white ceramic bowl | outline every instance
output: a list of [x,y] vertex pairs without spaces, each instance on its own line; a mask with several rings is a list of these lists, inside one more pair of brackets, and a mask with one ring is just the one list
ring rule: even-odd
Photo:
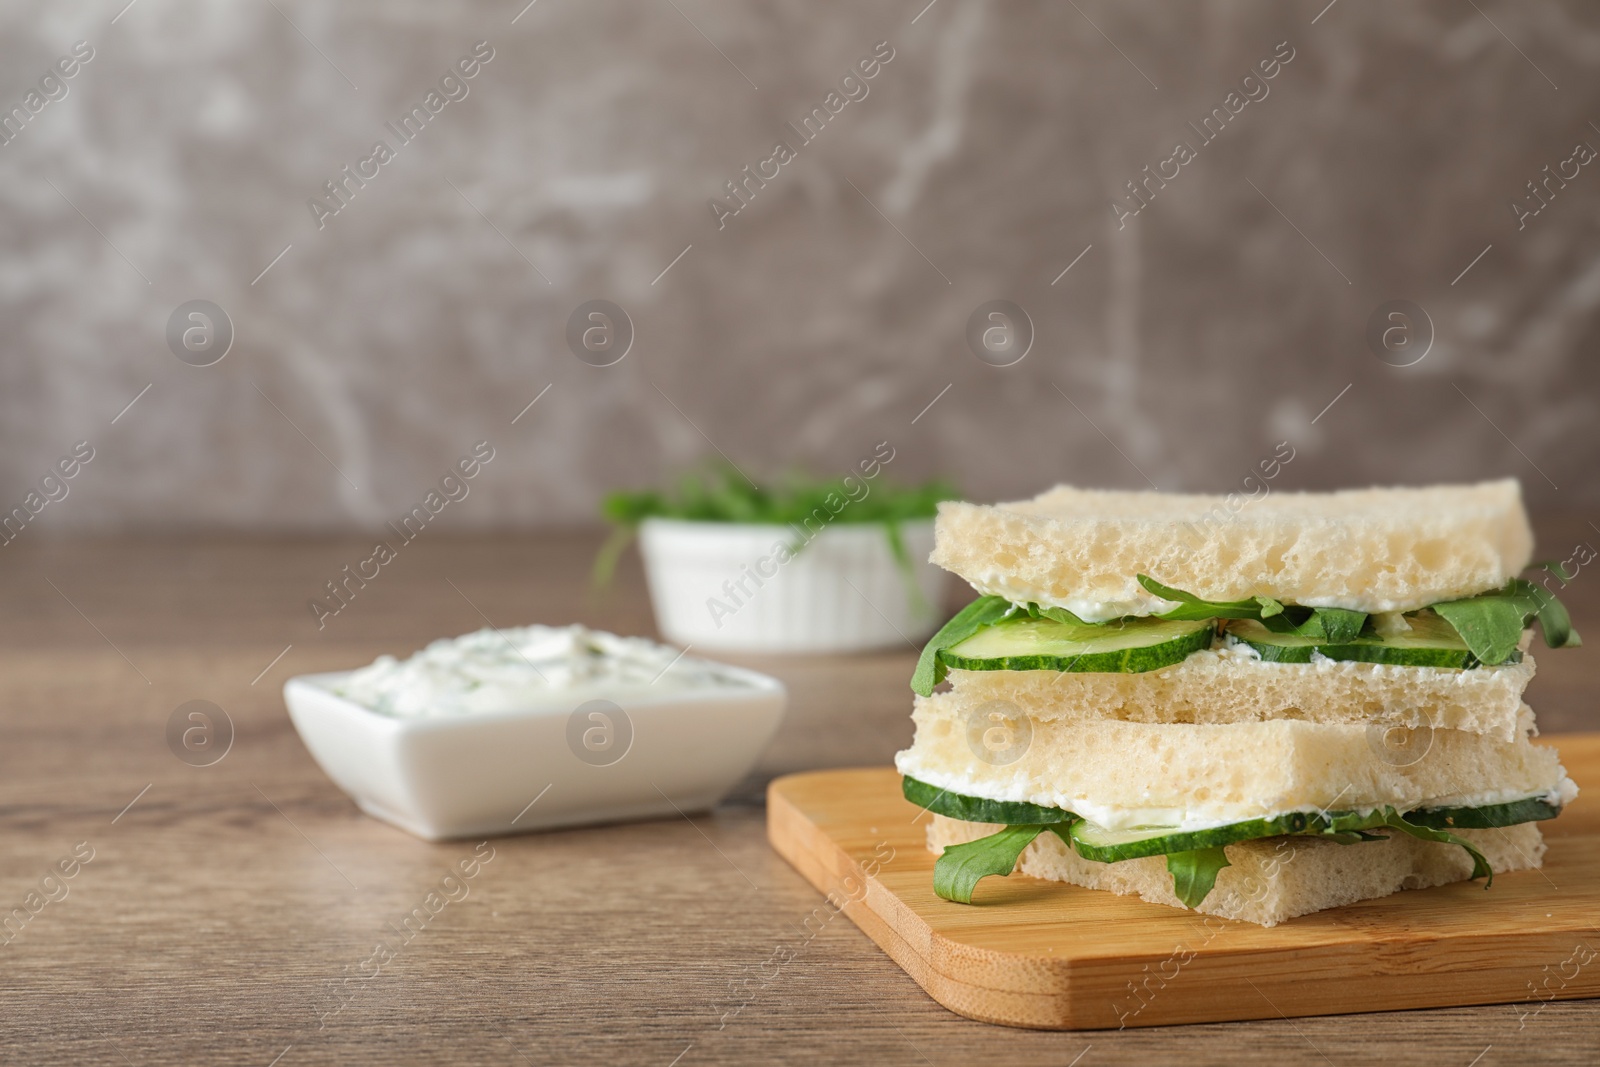
[[912,562],[915,597],[890,548],[884,527],[874,522],[825,526],[786,563],[778,549],[801,539],[790,526],[649,519],[640,525],[640,546],[659,630],[669,642],[698,648],[756,652],[849,652],[918,644],[936,629],[945,572],[927,562],[935,539],[932,519],[903,523],[900,530]]
[[294,725],[319,767],[366,812],[427,840],[478,837],[568,826],[674,815],[711,808],[752,769],[782,719],[787,692],[779,681],[754,672],[719,664],[719,671],[742,684],[622,698],[607,708],[578,708],[562,705],[517,712],[414,719],[386,716],[352,702],[331,691],[348,672],[297,676],[285,683],[284,698]]

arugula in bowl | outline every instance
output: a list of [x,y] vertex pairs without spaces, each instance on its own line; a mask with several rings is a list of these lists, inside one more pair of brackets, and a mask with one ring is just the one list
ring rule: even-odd
[[674,487],[666,490],[627,490],[610,493],[602,501],[601,512],[614,529],[597,556],[592,574],[597,585],[608,584],[620,556],[645,520],[655,518],[694,522],[786,526],[794,531],[796,552],[824,527],[834,524],[881,524],[900,570],[909,576],[913,565],[901,534],[901,523],[933,519],[940,501],[959,499],[959,492],[947,481],[936,479],[912,486],[897,485],[882,479],[853,474],[829,479],[795,472],[759,487],[732,466],[717,466],[683,475]]

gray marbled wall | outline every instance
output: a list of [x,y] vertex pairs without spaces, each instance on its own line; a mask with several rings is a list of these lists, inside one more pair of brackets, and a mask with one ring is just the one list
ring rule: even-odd
[[[794,462],[841,470],[888,439],[901,479],[946,473],[980,499],[1023,495],[1053,482],[1226,489],[1284,439],[1296,452],[1279,485],[1305,487],[1517,474],[1540,507],[1599,510],[1596,341],[1600,299],[1600,170],[1575,145],[1600,146],[1600,8],[1565,2],[1146,2],[600,0],[333,4],[314,1],[9,3],[0,14],[0,108],[22,108],[0,153],[0,492],[8,509],[79,439],[96,451],[30,533],[115,528],[317,529],[371,525],[408,509],[474,441],[491,440],[496,456],[448,519],[459,527],[584,522],[607,487],[650,481],[720,449],[756,475]],[[626,359],[605,368],[579,361],[564,339],[572,310],[597,297],[624,307],[636,333]],[[972,311],[997,298],[1025,308],[1036,336],[1025,359],[1004,368],[979,360],[964,339]],[[195,298],[225,309],[235,338],[220,363],[192,367],[168,351],[168,318]],[[1401,298],[1425,308],[1435,336],[1422,361],[1400,368],[1422,339],[1380,361],[1364,337],[1375,308]],[[772,175],[734,216],[724,185],[748,166]],[[429,121],[406,144],[385,125],[430,102]],[[348,165],[345,202],[307,203]],[[788,127],[816,108],[829,120],[809,143]],[[440,80],[482,40],[473,77]],[[94,55],[47,77],[80,40]],[[878,47],[873,78],[840,82]],[[1151,169],[1142,209],[1125,186]]]

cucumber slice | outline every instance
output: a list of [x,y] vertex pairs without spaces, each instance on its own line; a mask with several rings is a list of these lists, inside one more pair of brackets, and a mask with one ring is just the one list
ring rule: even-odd
[[[906,775],[901,786],[907,799],[930,812],[968,821],[1012,825],[1061,826],[1075,851],[1084,858],[1104,862],[1199,850],[1256,839],[1293,834],[1319,835],[1352,843],[1364,831],[1392,828],[1384,812],[1297,812],[1196,830],[1180,830],[1170,827],[1147,827],[1115,832],[1096,826],[1065,810],[1023,802],[998,801],[952,793]],[[1437,830],[1486,829],[1554,818],[1562,809],[1539,796],[1494,805],[1416,809],[1402,816],[1412,826]]]
[[1214,630],[1214,620],[1176,621],[1146,617],[1121,619],[1114,623],[1080,625],[1019,615],[989,627],[937,655],[947,667],[964,670],[1045,670],[1063,672],[1137,673],[1159,669],[1180,662],[1193,652],[1210,646]]
[[1046,825],[1074,821],[1076,816],[1060,809],[1021,802],[999,801],[953,793],[905,775],[902,782],[902,791],[907,800],[925,810],[964,821],[1018,825]]
[[1416,810],[1406,814],[1406,820],[1416,825],[1439,829],[1484,829],[1510,826],[1528,822],[1548,820],[1559,815],[1562,809],[1541,797],[1533,797],[1500,804],[1477,807],[1453,807]]
[[1118,831],[1110,831],[1085,821],[1075,822],[1070,831],[1073,847],[1084,858],[1101,862],[1113,862],[1128,859],[1206,849],[1255,839],[1320,830],[1325,821],[1315,813],[1295,812],[1271,818],[1249,820],[1206,829],[1184,831],[1158,827]]
[[1315,652],[1331,659],[1421,667],[1472,668],[1480,662],[1452,626],[1441,618],[1420,615],[1405,617],[1411,628],[1408,632],[1385,637],[1369,632],[1348,641],[1336,643],[1289,633],[1276,633],[1254,620],[1231,620],[1226,625],[1227,632],[1257,652],[1264,661],[1286,663],[1310,663]]

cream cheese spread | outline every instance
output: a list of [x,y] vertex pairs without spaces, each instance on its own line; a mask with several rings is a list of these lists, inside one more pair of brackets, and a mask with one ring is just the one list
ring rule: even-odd
[[730,671],[644,638],[624,637],[575,625],[559,627],[533,626],[482,630],[457,637],[439,639],[404,660],[385,655],[331,687],[336,694],[376,712],[399,718],[437,718],[572,706],[578,700],[602,698],[617,700],[694,689],[749,685]]

